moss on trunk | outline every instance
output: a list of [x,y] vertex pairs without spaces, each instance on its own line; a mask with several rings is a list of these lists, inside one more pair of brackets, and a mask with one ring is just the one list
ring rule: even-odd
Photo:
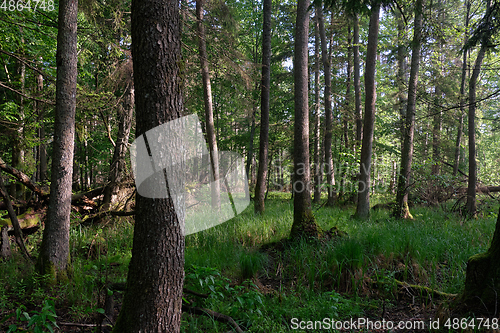
[[[68,281],[72,275],[72,268],[70,264],[66,265],[66,267],[62,268],[58,268],[55,263],[51,262],[50,258],[43,256],[39,256],[39,257],[36,263],[36,268],[37,272],[45,277],[44,282],[49,285],[55,285],[59,283],[63,283]],[[72,262],[68,255],[68,263]]]
[[290,238],[295,239],[303,237],[310,237],[317,238],[321,236],[323,232],[317,223],[315,218],[311,210],[307,210],[302,213],[302,218],[300,218],[300,222],[294,221],[291,229]]
[[459,299],[458,308],[468,311],[493,315],[497,310],[500,297],[500,212],[499,212],[494,235],[490,247],[487,252],[475,255],[469,258],[467,265],[465,286],[464,291]]

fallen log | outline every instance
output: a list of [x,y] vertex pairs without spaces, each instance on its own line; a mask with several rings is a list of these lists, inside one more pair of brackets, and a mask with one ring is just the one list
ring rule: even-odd
[[76,194],[72,195],[71,199],[71,203],[74,204],[79,200],[85,197],[88,199],[92,200],[92,199],[101,195],[104,194],[105,187],[100,187],[89,191]]
[[[40,212],[34,212],[33,208],[29,208],[23,214],[16,216],[17,222],[18,220],[19,225],[22,230],[27,229],[33,228],[39,226],[41,221]],[[4,218],[0,217],[0,226],[7,227],[9,232],[15,229],[12,224],[12,218]]]
[[129,211],[118,211],[109,210],[105,211],[101,211],[95,214],[85,216],[82,220],[82,224],[83,222],[92,221],[98,221],[107,216],[122,216],[120,217],[136,215],[135,214],[135,210]]
[[39,195],[41,199],[46,200],[48,199],[49,195],[50,194],[46,192],[37,185],[31,181],[30,177],[29,177],[24,173],[23,172],[12,167],[8,165],[0,158],[0,169],[12,175],[17,178],[18,181],[34,192],[38,195]]
[[[13,176],[21,183],[29,189],[39,195],[41,199],[45,201],[49,199],[49,194],[51,193],[46,192],[40,187],[31,181],[30,177],[21,171],[12,167],[7,164],[0,158],[0,169]],[[91,200],[96,197],[103,195],[106,187],[104,186],[85,192],[79,193],[72,195],[71,200],[72,205],[77,203],[77,202],[85,197]]]
[[[476,187],[476,193],[489,193],[500,192],[500,186],[479,186],[481,187]],[[458,193],[466,193],[468,189],[467,187],[462,187],[457,190]]]

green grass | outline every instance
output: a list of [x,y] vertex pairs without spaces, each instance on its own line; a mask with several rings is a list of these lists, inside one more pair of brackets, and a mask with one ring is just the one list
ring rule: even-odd
[[[374,211],[369,221],[353,220],[354,207],[314,207],[314,213],[319,224],[325,231],[334,227],[345,232],[344,236],[321,240],[302,240],[294,243],[279,242],[288,237],[292,225],[293,206],[288,193],[269,193],[264,216],[254,215],[252,205],[236,218],[210,229],[186,237],[185,262],[187,288],[210,294],[207,300],[188,297],[192,305],[205,307],[231,316],[249,332],[289,332],[292,318],[303,320],[320,320],[325,317],[340,319],[362,316],[366,310],[395,298],[394,278],[412,283],[426,286],[449,293],[460,293],[464,283],[466,262],[471,255],[487,250],[494,230],[498,203],[488,203],[483,217],[472,220],[464,220],[454,213],[449,212],[451,204],[440,207],[416,207],[411,209],[415,220],[394,220],[388,211]],[[109,220],[103,224],[85,227],[78,224],[74,215],[75,222],[71,229],[71,254],[74,273],[72,281],[47,291],[43,286],[43,278],[34,274],[32,265],[16,254],[12,260],[0,262],[0,313],[10,313],[24,303],[30,311],[37,309],[48,298],[54,299],[56,309],[65,308],[74,320],[92,319],[103,306],[104,287],[107,283],[125,282],[132,244],[133,220],[125,218]],[[183,332],[227,332],[229,327],[210,318],[183,314]],[[41,237],[40,233],[29,236],[28,247],[33,253],[37,253]],[[389,201],[390,198],[380,196],[373,199],[372,204]]]

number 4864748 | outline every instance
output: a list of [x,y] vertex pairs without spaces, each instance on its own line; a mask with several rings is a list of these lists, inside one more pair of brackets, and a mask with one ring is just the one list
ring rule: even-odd
[[4,0],[0,6],[0,10],[9,11],[21,11],[25,10],[29,11],[34,10],[32,11],[40,10],[47,11],[51,11],[55,10],[54,0],[27,0],[25,1],[21,0]]

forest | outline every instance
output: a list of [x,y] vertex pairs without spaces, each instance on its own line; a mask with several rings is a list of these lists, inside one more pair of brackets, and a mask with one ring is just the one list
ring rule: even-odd
[[0,332],[112,332],[116,333],[163,332],[495,332],[499,331],[500,241],[500,2],[488,0],[130,0],[0,0]]

